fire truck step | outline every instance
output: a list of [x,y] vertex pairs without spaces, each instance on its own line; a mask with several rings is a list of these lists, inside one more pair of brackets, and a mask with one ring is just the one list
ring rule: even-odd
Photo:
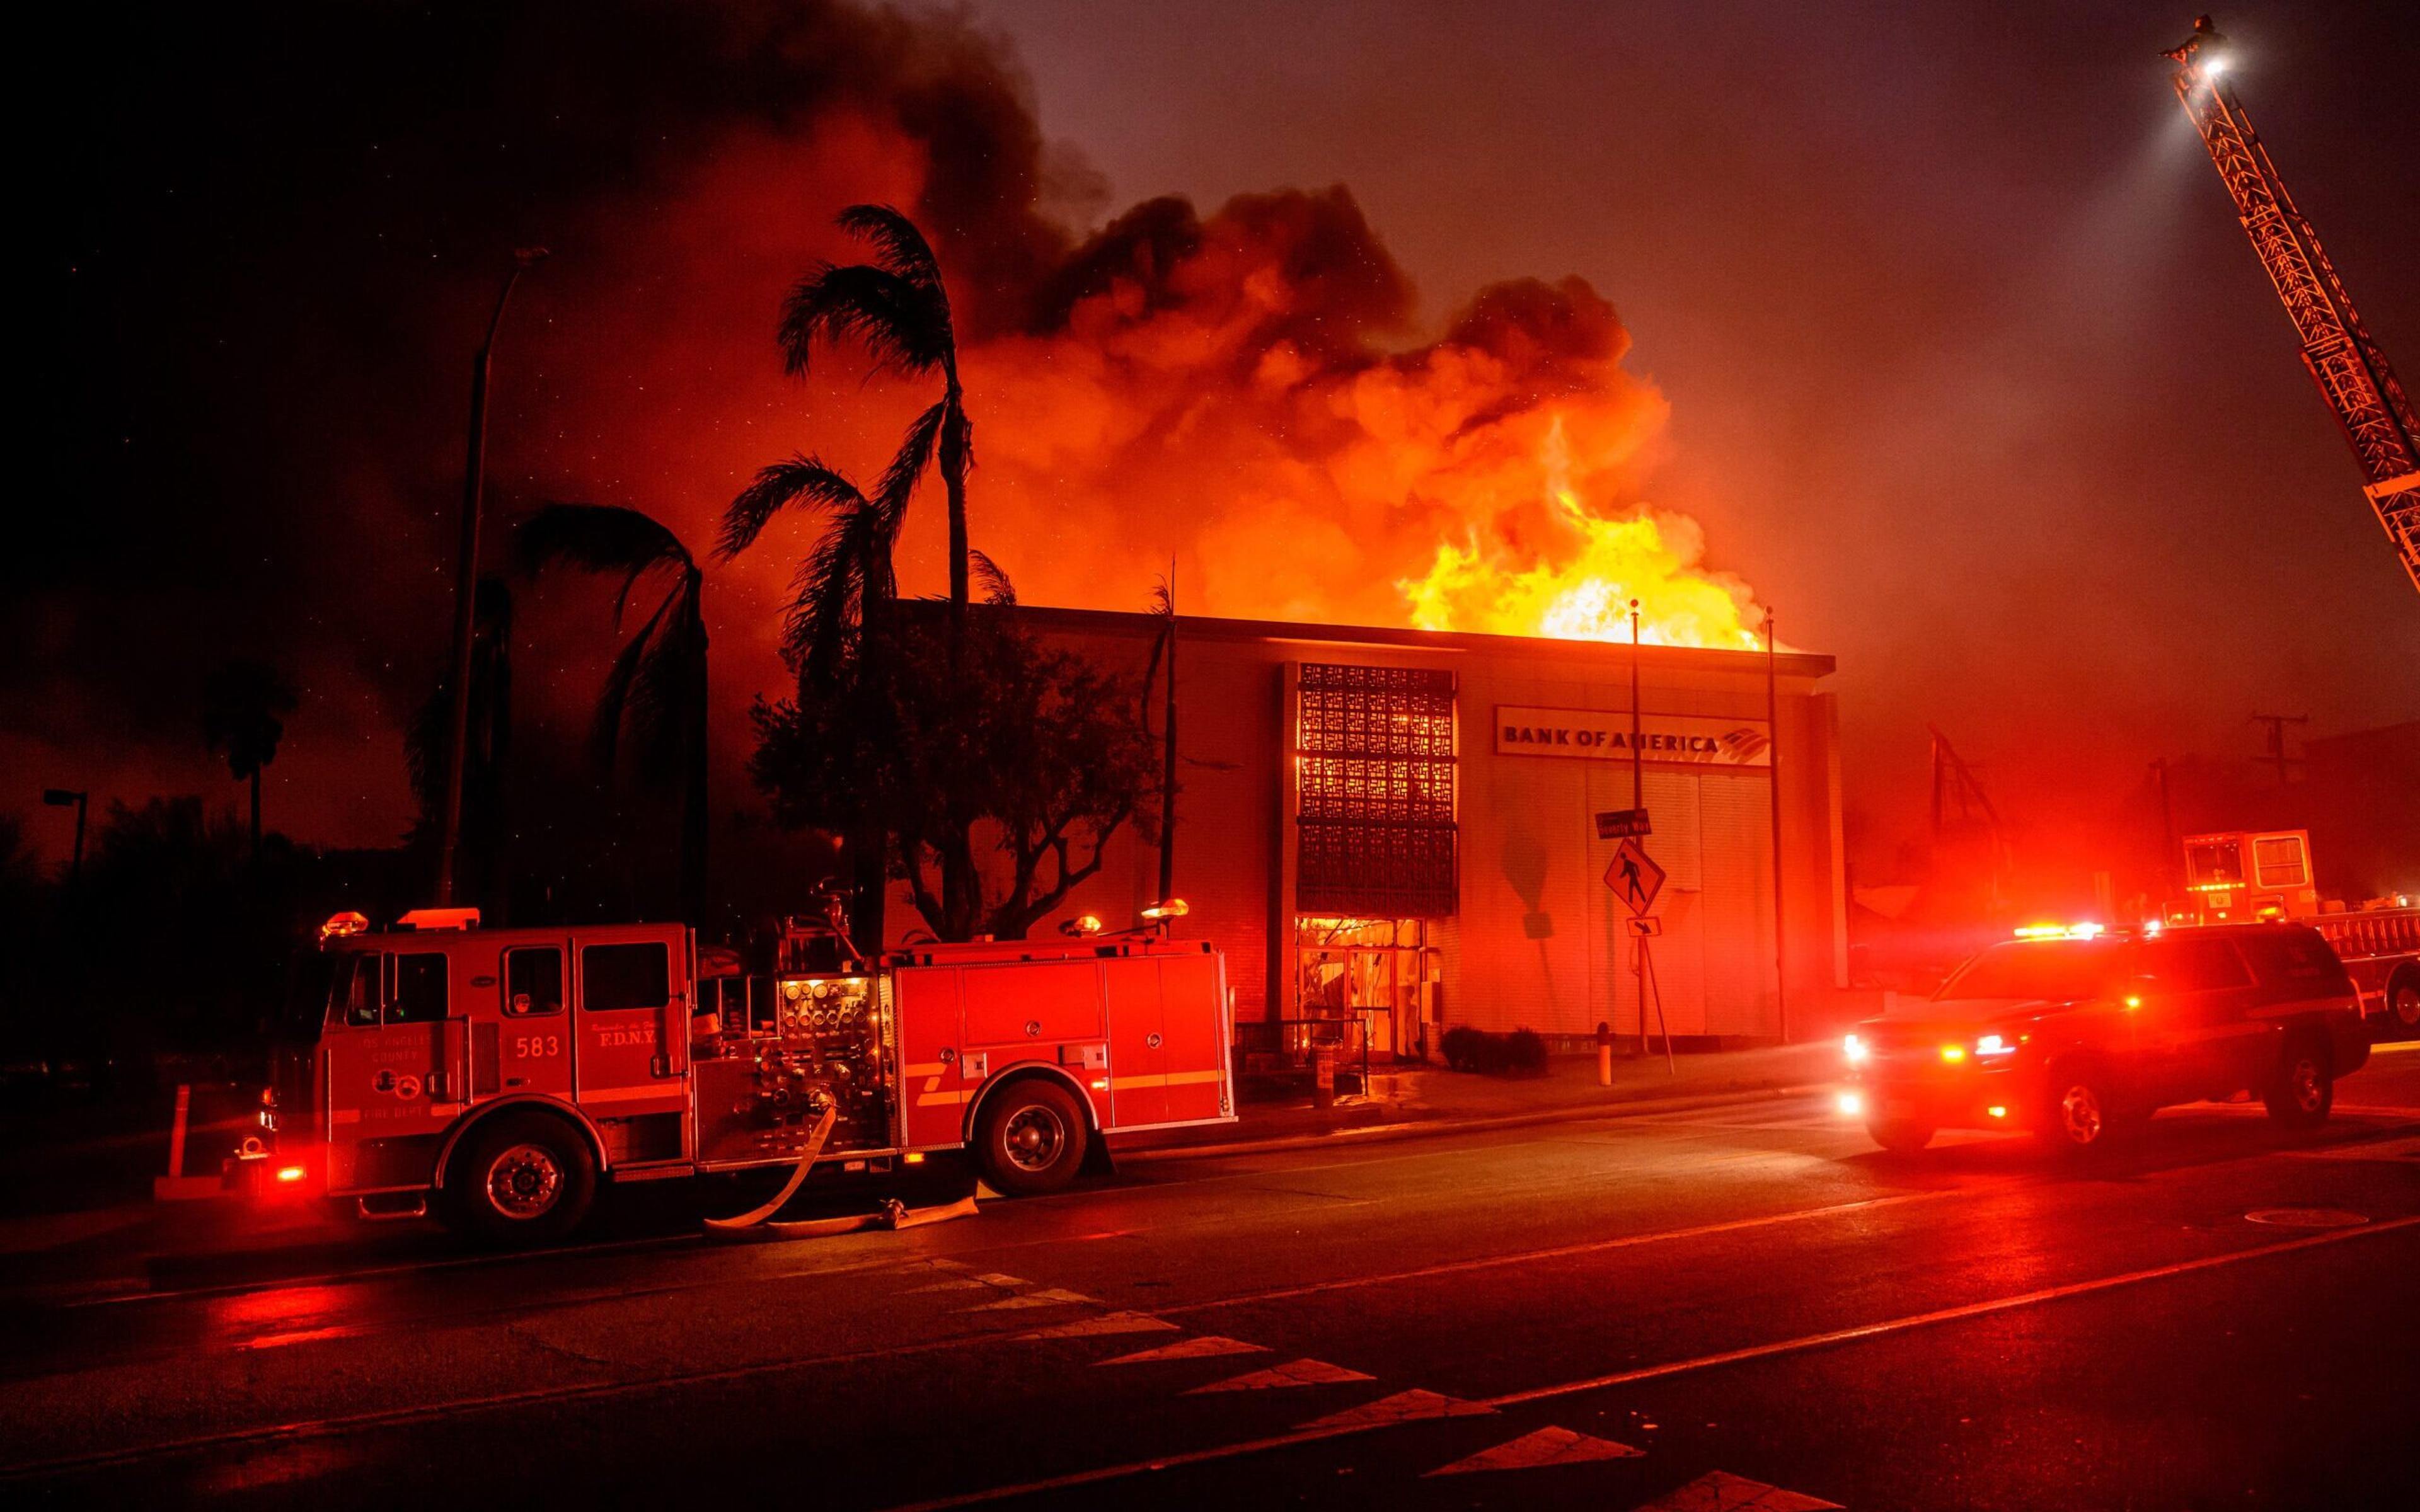
[[425,1218],[428,1211],[428,1198],[426,1191],[402,1193],[378,1194],[356,1197],[358,1216],[366,1221],[398,1221]]

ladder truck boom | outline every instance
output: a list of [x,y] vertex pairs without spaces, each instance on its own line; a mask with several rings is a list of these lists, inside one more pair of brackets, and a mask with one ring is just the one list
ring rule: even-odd
[[2420,425],[2383,353],[2368,333],[2309,222],[2300,213],[2227,79],[2225,39],[2204,15],[2189,39],[2164,54],[2179,65],[2171,81],[2227,189],[2253,246],[2297,331],[2304,363],[2347,437],[2364,475],[2365,490],[2416,590],[2420,584]]

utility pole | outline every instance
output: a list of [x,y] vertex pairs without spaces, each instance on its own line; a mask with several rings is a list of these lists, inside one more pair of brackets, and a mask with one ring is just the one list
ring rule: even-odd
[[1174,897],[1174,853],[1178,749],[1177,655],[1179,635],[1176,617],[1175,560],[1171,557],[1167,597],[1168,619],[1165,631],[1164,742],[1162,778],[1162,819],[1159,854],[1158,902],[1164,903]]
[[546,248],[532,247],[516,250],[485,336],[474,357],[456,595],[456,617],[446,746],[446,763],[436,899],[439,907],[454,904],[469,721],[469,683],[473,662],[488,395],[492,352],[512,293],[520,275],[551,255]]
[[1633,598],[1628,603],[1632,635],[1631,679],[1632,735],[1631,746],[1633,761],[1634,788],[1632,810],[1643,810],[1643,777],[1642,773],[1639,657],[1640,618],[1638,599]]
[[2288,756],[2286,749],[2285,728],[2288,724],[2305,725],[2309,722],[2309,716],[2288,716],[2255,713],[2250,717],[2250,722],[2266,725],[2268,729],[2267,744],[2269,755],[2255,759],[2274,764],[2281,787],[2290,785],[2290,767],[2301,764],[2304,758]]
[[2161,823],[2160,862],[2158,875],[2162,885],[2164,907],[2175,891],[2175,861],[2177,842],[2171,796],[2169,763],[2164,756],[2151,764],[2159,805]]
[[[1634,786],[1632,810],[1643,810],[1643,783],[1639,652],[1640,631],[1639,601],[1634,597],[1628,601],[1632,653],[1630,659],[1632,721],[1631,743]],[[1639,1017],[1638,1052],[1642,1059],[1648,1053],[1647,1004],[1648,963],[1646,937],[1640,934],[1634,942],[1637,951],[1635,968],[1637,1001]]]
[[70,888],[80,884],[81,864],[85,844],[88,792],[76,790],[49,789],[44,792],[43,801],[46,806],[74,808],[75,813],[70,878]]
[[1763,624],[1768,689],[1768,771],[1771,806],[1771,841],[1774,878],[1776,1014],[1780,1038],[1786,1043],[1790,1041],[1786,991],[1786,953],[1784,929],[1784,888],[1781,837],[1782,810],[1778,752],[1777,671],[1774,612],[1768,608]]

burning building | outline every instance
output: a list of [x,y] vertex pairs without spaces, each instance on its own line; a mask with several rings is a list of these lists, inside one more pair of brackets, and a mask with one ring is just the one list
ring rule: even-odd
[[[1175,891],[1190,905],[1178,932],[1214,939],[1226,954],[1241,1044],[1278,1047],[1296,1021],[1340,1017],[1363,1025],[1373,1056],[1435,1054],[1442,1029],[1459,1025],[1577,1039],[1605,1023],[1634,1035],[1642,1023],[1633,914],[1605,880],[1620,842],[1598,838],[1595,814],[1632,808],[1633,649],[1627,644],[1483,633],[1189,618],[1179,621],[1182,670]],[[1636,651],[1641,796],[1652,828],[1644,848],[1668,877],[1655,903],[1647,1028],[1656,1029],[1654,997],[1674,1037],[1724,1041],[1779,1039],[1790,1011],[1842,980],[1845,940],[1835,699],[1818,686],[1835,668],[1830,656],[1730,646],[1650,643]],[[1029,608],[1028,624],[1050,641],[1140,674],[1160,626],[1150,615]],[[1066,911],[1119,919],[1154,902],[1159,880],[1155,838],[1128,827]]]

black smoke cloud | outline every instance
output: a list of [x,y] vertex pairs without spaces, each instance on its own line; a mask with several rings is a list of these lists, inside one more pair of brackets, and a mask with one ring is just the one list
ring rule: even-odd
[[[76,749],[195,747],[196,690],[207,666],[234,654],[267,656],[295,670],[310,696],[298,726],[376,740],[428,686],[446,613],[468,362],[510,248],[552,241],[562,255],[548,278],[627,302],[650,297],[615,264],[618,245],[740,142],[770,163],[840,138],[914,159],[922,190],[908,206],[950,252],[969,332],[1016,324],[1067,240],[1038,208],[1064,161],[1043,144],[1026,86],[1001,44],[964,20],[815,0],[715,6],[641,0],[335,5],[290,2],[236,7],[70,8],[36,184],[42,290],[35,303],[42,482],[21,501],[18,548],[0,556],[7,644],[0,721],[52,766],[90,762]],[[792,272],[809,259],[837,201],[811,202],[814,186],[768,179],[752,213],[797,230]],[[745,331],[702,332],[736,367],[768,351],[769,301]],[[541,457],[549,485],[611,488],[615,466],[584,480]],[[515,320],[567,320],[532,283]],[[497,481],[510,494],[515,462],[507,445]],[[517,327],[526,351],[548,333]]]
[[[1611,306],[1582,281],[1516,281],[1481,291],[1434,341],[1415,345],[1413,287],[1344,188],[1241,195],[1207,214],[1180,198],[1150,199],[1080,236],[1103,206],[1096,175],[1042,135],[1029,90],[1005,45],[961,16],[816,0],[782,5],[520,1],[163,10],[144,25],[82,18],[43,184],[46,489],[26,511],[31,547],[7,556],[8,664],[0,678],[0,779],[24,788],[68,779],[131,796],[204,782],[197,691],[210,665],[241,654],[282,665],[305,692],[271,781],[271,822],[310,838],[384,843],[410,820],[399,729],[434,680],[446,636],[469,363],[513,247],[547,243],[556,255],[521,285],[500,353],[489,476],[491,518],[549,497],[636,504],[704,549],[719,510],[758,465],[802,448],[876,468],[918,398],[840,356],[801,385],[783,379],[770,337],[782,292],[816,257],[850,255],[830,216],[859,199],[898,202],[932,234],[950,277],[978,426],[975,535],[1032,601],[1136,608],[1173,555],[1189,611],[1395,623],[1444,542],[1488,542],[1488,559],[1531,563],[1567,534],[1540,501],[1567,485],[1600,508],[1629,505],[1662,426],[1662,396],[1620,368],[1629,340]],[[708,577],[721,795],[739,795],[745,700],[782,678],[772,642],[794,532]],[[551,583],[517,614],[515,696],[567,714],[593,689],[612,625],[601,605],[549,624]],[[910,522],[908,585],[939,580],[926,510]]]

